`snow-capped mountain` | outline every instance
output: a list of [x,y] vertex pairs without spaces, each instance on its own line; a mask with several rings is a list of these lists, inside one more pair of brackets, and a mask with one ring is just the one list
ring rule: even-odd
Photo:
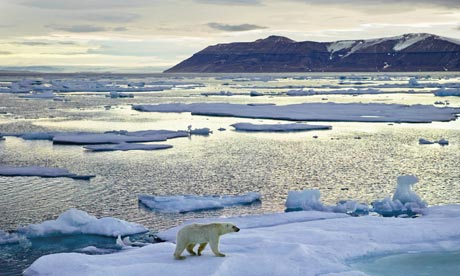
[[423,33],[415,33],[393,37],[363,40],[346,40],[331,42],[315,42],[309,41],[297,42],[285,37],[277,36],[272,36],[252,42],[221,44],[210,46],[195,54],[190,58],[165,71],[170,73],[179,72],[280,72],[363,71],[373,72],[378,71],[396,72],[405,71],[460,71],[460,40]]

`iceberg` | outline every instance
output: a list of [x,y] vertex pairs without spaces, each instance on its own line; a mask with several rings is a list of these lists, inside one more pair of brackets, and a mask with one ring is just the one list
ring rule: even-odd
[[97,152],[108,151],[120,151],[141,150],[158,150],[171,148],[173,147],[172,145],[162,144],[145,144],[125,143],[119,143],[121,144],[109,145],[94,145],[86,146],[82,147],[89,151]]
[[[105,255],[90,255],[75,253],[64,253],[47,255],[39,258],[23,272],[25,276],[38,275],[112,275],[116,276],[131,275],[146,276],[154,273],[160,275],[267,275],[367,275],[351,265],[350,261],[365,257],[411,251],[426,252],[460,250],[458,239],[460,224],[460,205],[451,205],[440,208],[428,207],[426,215],[416,219],[385,218],[373,216],[353,217],[341,214],[310,212],[301,212],[225,218],[225,220],[235,223],[242,231],[224,236],[220,240],[220,248],[228,255],[224,258],[215,258],[208,247],[201,257],[191,258],[185,261],[178,261],[173,258],[175,232],[185,224],[176,227],[168,236],[172,237],[168,242],[158,243]],[[224,218],[213,218],[218,222]],[[164,236],[161,231],[158,236]]]
[[417,214],[422,214],[422,209],[427,207],[427,203],[422,200],[412,189],[413,185],[415,185],[418,181],[418,177],[411,175],[404,175],[397,178],[397,185],[396,190],[393,195],[392,199],[388,198],[383,199],[372,202],[373,211],[383,216],[394,216],[407,215],[411,216]]
[[158,212],[173,213],[181,213],[217,209],[221,209],[229,206],[242,205],[246,205],[259,202],[261,197],[260,193],[251,192],[241,195],[203,195],[205,196],[189,195],[163,196],[139,195],[138,200],[147,207]]
[[83,211],[73,208],[72,208],[63,213],[55,220],[49,220],[39,224],[31,224],[27,226],[19,228],[17,232],[29,238],[35,238],[40,237],[61,235],[82,234],[98,235],[103,236],[116,237],[120,235],[124,236],[148,232],[148,229],[141,225],[136,223],[127,222],[116,218],[110,217],[97,218]]
[[0,246],[3,245],[7,244],[20,243],[20,242],[25,240],[25,237],[22,236],[17,234],[18,233],[11,233],[0,230]]
[[298,131],[321,130],[329,130],[333,128],[331,126],[323,125],[313,125],[297,123],[289,124],[263,124],[241,123],[236,123],[231,125],[238,131],[243,131],[266,132],[287,132]]
[[96,176],[93,175],[78,175],[70,172],[66,169],[62,168],[38,167],[39,166],[22,167],[0,166],[0,176],[7,176],[11,177],[16,176],[33,176],[53,178],[60,177],[64,177],[81,180],[88,180]]
[[456,114],[460,113],[460,108],[445,107],[441,108],[431,105],[411,105],[391,104],[371,103],[367,104],[359,103],[332,103],[310,103],[283,105],[253,105],[218,103],[201,103],[183,104],[179,103],[169,104],[147,105],[132,105],[133,110],[148,112],[189,112],[193,115],[236,117],[299,121],[336,121],[359,122],[395,122],[418,123],[428,123],[434,121],[449,121],[457,119]]

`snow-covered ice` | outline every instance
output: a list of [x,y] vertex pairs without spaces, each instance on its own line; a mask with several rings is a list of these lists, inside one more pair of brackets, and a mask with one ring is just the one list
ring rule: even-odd
[[97,218],[83,211],[73,208],[72,208],[61,214],[56,220],[50,220],[37,224],[32,224],[18,229],[18,233],[24,235],[28,238],[44,237],[49,236],[79,234],[87,234],[113,237],[137,234],[149,231],[142,225],[121,220],[116,218],[110,217]]
[[412,189],[413,185],[415,185],[418,181],[418,177],[411,175],[405,175],[397,177],[397,185],[396,190],[393,195],[392,199],[388,198],[381,200],[372,201],[373,211],[378,213],[384,216],[397,216],[403,214],[411,215],[416,214],[422,214],[422,209],[427,207],[427,203],[422,200]]
[[[74,253],[63,253],[44,256],[38,259],[25,271],[24,275],[150,275],[154,273],[160,275],[341,275],[367,275],[349,266],[349,261],[363,257],[411,251],[427,252],[460,250],[458,239],[460,235],[460,205],[427,208],[425,215],[416,219],[387,218],[372,216],[354,217],[337,214],[314,212],[300,212],[260,216],[249,216],[224,219],[236,224],[242,231],[221,237],[220,249],[228,255],[224,258],[217,258],[206,248],[201,257],[188,257],[183,261],[174,260],[172,254],[176,245],[170,242],[159,243],[106,255],[90,255]],[[244,227],[247,223],[254,227]],[[169,236],[175,237],[172,230]]]
[[132,108],[139,111],[150,112],[190,112],[194,115],[218,116],[271,119],[301,121],[339,121],[362,122],[400,122],[417,123],[437,121],[448,121],[457,119],[455,113],[460,113],[460,108],[453,108],[447,107],[439,108],[432,105],[412,105],[390,104],[370,103],[368,104],[356,103],[343,104],[339,103],[309,103],[285,105],[260,105],[254,106],[239,104],[217,103],[199,103],[187,104],[176,103],[172,104],[144,105],[133,105]]
[[19,235],[16,233],[9,233],[2,230],[0,230],[0,245],[9,244],[18,243],[24,240],[26,239],[23,236]]
[[9,177],[18,176],[29,176],[48,177],[52,178],[53,177],[64,177],[76,179],[87,180],[96,176],[92,175],[78,175],[70,172],[66,169],[62,168],[55,168],[34,166],[22,167],[0,166],[0,176],[11,176]]
[[236,205],[245,205],[260,201],[261,195],[260,193],[250,192],[242,195],[206,195],[202,196],[194,195],[156,196],[146,195],[139,195],[138,198],[140,202],[149,208],[159,212],[174,213],[180,213],[213,209],[219,209]]
[[236,123],[231,125],[238,131],[245,131],[252,132],[250,131],[259,132],[286,132],[299,131],[320,130],[328,130],[333,128],[331,126],[323,125],[313,125],[297,123],[287,124],[263,124],[241,123]]
[[141,150],[158,150],[172,148],[172,145],[162,144],[146,144],[126,143],[119,143],[121,144],[107,145],[94,145],[84,146],[84,148],[90,151],[96,152],[107,151],[120,151]]

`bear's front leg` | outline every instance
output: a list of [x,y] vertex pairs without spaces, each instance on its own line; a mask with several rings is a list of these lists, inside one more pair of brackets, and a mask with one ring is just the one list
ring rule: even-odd
[[195,255],[197,254],[193,251],[193,249],[196,244],[189,244],[186,248],[186,249],[190,254],[194,256]]
[[180,255],[182,254],[183,250],[184,252],[185,246],[182,244],[178,244],[180,243],[176,244],[176,248],[174,254],[175,259],[177,260],[181,260],[185,259],[185,257]]
[[210,245],[212,252],[216,255],[214,256],[221,257],[225,257],[225,254],[220,253],[218,248],[219,238],[219,237],[215,238],[212,238],[210,241]]

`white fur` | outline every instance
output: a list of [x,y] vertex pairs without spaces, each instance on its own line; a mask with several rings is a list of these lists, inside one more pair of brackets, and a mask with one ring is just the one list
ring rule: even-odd
[[186,249],[192,256],[197,254],[193,251],[193,247],[197,244],[200,244],[198,251],[198,256],[201,256],[201,253],[209,242],[211,249],[216,256],[220,257],[224,257],[225,255],[219,252],[218,247],[219,239],[221,235],[232,232],[237,232],[241,229],[230,223],[211,223],[209,224],[193,224],[185,226],[180,230],[178,231],[176,241],[176,248],[173,256],[177,259],[184,259],[185,257],[181,256],[182,252]]

